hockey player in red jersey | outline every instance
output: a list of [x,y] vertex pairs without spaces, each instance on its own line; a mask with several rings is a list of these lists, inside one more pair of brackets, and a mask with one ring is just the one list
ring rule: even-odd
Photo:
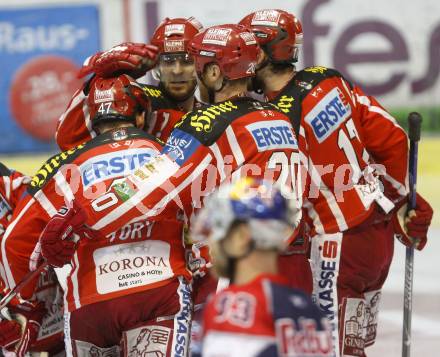
[[[161,146],[157,139],[141,130],[144,125],[143,109],[148,107],[148,99],[141,87],[130,77],[122,75],[114,78],[98,79],[93,82],[88,100],[93,127],[98,135],[93,139],[72,149],[54,156],[47,161],[32,179],[29,193],[32,197],[11,224],[12,229],[7,231],[4,238],[5,248],[2,252],[2,259],[6,267],[6,277],[9,287],[13,287],[27,273],[31,255],[39,252],[52,266],[72,265],[65,294],[66,322],[66,349],[68,355],[85,356],[96,354],[112,356],[127,355],[131,353],[185,356],[187,347],[191,309],[190,274],[186,267],[183,239],[183,221],[178,209],[171,205],[158,216],[148,220],[139,210],[128,220],[117,220],[111,231],[93,231],[83,226],[86,221],[91,225],[110,218],[108,207],[123,209],[128,203],[133,189],[123,180],[132,172],[142,175],[141,167],[149,160],[160,153]],[[20,297],[25,299],[31,295],[33,288],[31,283],[21,291]],[[73,230],[82,237],[76,245],[72,240]]]
[[207,357],[214,356],[266,357],[287,356],[332,356],[333,351],[330,324],[322,312],[304,292],[289,287],[286,279],[278,273],[278,252],[284,248],[298,221],[302,209],[286,198],[280,188],[263,181],[250,178],[244,178],[234,183],[221,186],[218,191],[206,199],[205,206],[201,209],[192,226],[191,234],[195,240],[209,240],[214,269],[219,276],[230,278],[231,285],[217,294],[209,300],[204,312],[202,354]]
[[[351,83],[335,70],[323,67],[312,67],[296,72],[295,67],[302,38],[302,28],[298,19],[293,15],[281,10],[272,9],[254,12],[245,17],[240,23],[252,29],[265,53],[265,58],[257,69],[255,88],[263,91],[269,101],[275,104],[290,117],[295,128],[299,134],[299,145],[303,156],[301,161],[308,171],[304,195],[305,218],[311,231],[311,258],[314,281],[314,298],[333,323],[336,354],[346,356],[365,356],[365,347],[373,345],[376,335],[380,290],[387,276],[393,253],[394,232],[403,230],[393,224],[397,209],[406,201],[408,192],[407,173],[408,148],[406,134],[391,115],[373,98]],[[407,214],[407,229],[402,240],[406,245],[411,245],[410,236],[415,237],[418,250],[424,246],[427,232],[432,215],[432,208],[418,195],[414,214]]]
[[[176,204],[183,210],[179,217],[189,222],[195,209],[201,207],[203,199],[221,182],[241,175],[251,175],[280,181],[293,188],[296,176],[289,163],[299,164],[296,139],[290,121],[271,104],[266,104],[245,96],[249,79],[254,75],[254,70],[260,51],[253,34],[240,25],[224,25],[210,28],[197,35],[190,44],[190,50],[194,58],[199,82],[209,90],[214,102],[185,115],[172,132],[161,155],[153,158],[104,194],[100,194],[89,207],[84,207],[89,217],[87,224],[104,235],[119,234],[119,222],[131,222],[140,215],[143,220],[158,220]],[[188,341],[182,335],[178,335],[178,343],[183,344]],[[98,213],[94,207],[100,208]]]
[[25,193],[27,188],[27,184],[30,182],[30,178],[14,170],[7,168],[4,164],[0,163],[0,240],[12,216],[12,214],[19,201]]
[[[4,352],[14,352],[18,356],[22,356],[28,348],[33,351],[48,351],[52,354],[63,350],[63,327],[62,292],[53,270],[49,269],[40,276],[35,294],[45,302],[33,304],[15,299],[9,304],[9,308],[2,310],[0,318],[0,346],[5,348]],[[26,200],[26,191],[31,178],[8,168],[0,163],[0,242],[2,241],[2,237],[13,216],[19,209],[22,200]],[[5,282],[5,271],[0,260],[0,296],[8,292]],[[20,323],[14,320],[8,320],[8,315],[19,316]]]
[[[216,186],[223,181],[243,174],[263,177],[267,176],[273,179],[287,182],[291,187],[296,184],[295,171],[291,172],[289,163],[298,163],[297,142],[288,118],[272,105],[247,97],[246,92],[249,79],[255,75],[254,70],[260,51],[253,34],[242,26],[236,25],[224,25],[210,28],[195,36],[188,48],[194,57],[199,84],[205,86],[210,93],[213,102],[185,115],[172,132],[161,155],[149,162],[147,169],[153,172],[136,172],[127,179],[127,183],[133,186],[131,205],[126,205],[124,209],[115,209],[110,205],[105,210],[112,212],[111,219],[101,220],[92,228],[112,232],[119,219],[130,220],[131,215],[143,208],[136,203],[145,206],[144,216],[153,217],[159,214],[161,209],[174,202],[180,205],[188,222],[195,209],[201,207],[203,199]],[[162,193],[165,188],[169,194],[163,198]],[[153,169],[160,166],[161,170]]]
[[[151,118],[146,121],[146,131],[165,142],[174,126],[186,112],[191,111],[198,102],[194,96],[196,88],[196,78],[194,68],[194,61],[187,51],[189,41],[202,30],[202,25],[195,18],[191,17],[187,19],[181,18],[171,19],[167,18],[159,25],[151,39],[152,46],[138,43],[124,43],[114,47],[106,52],[99,52],[90,58],[80,72],[82,76],[93,73],[101,77],[110,77],[122,73],[128,74],[135,78],[139,78],[155,65],[154,75],[159,81],[159,86],[140,84],[150,100],[152,108]],[[59,120],[56,135],[58,146],[63,150],[67,150],[92,138],[96,135],[92,127],[86,101],[90,84],[90,79],[83,87],[75,93],[66,110]]]

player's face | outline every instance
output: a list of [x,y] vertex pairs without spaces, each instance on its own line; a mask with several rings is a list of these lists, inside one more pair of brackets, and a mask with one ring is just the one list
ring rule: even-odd
[[247,224],[241,224],[232,228],[231,228],[224,238],[219,241],[214,241],[210,240],[210,253],[212,260],[214,272],[218,277],[222,277],[233,278],[229,276],[230,271],[229,266],[230,263],[229,258],[234,258],[238,259],[246,255],[249,250],[250,239],[250,230]]
[[217,241],[211,241],[210,244],[210,254],[212,261],[214,274],[218,277],[228,277],[228,260],[221,246],[221,242]]
[[162,54],[159,58],[159,70],[161,82],[169,96],[178,101],[182,101],[185,100],[194,93],[196,82],[196,78],[194,62],[193,58],[188,53],[180,53]]

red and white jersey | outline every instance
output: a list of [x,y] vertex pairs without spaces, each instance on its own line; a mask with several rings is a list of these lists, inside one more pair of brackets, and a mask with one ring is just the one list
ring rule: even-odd
[[238,286],[233,285],[214,295],[207,304],[204,312],[203,327],[202,355],[208,357],[221,356],[236,357],[273,357],[282,356],[297,357],[312,356],[319,357],[332,355],[333,351],[331,334],[329,324],[324,315],[312,301],[310,297],[298,290],[290,288],[280,275],[261,275],[250,283]]
[[12,216],[12,214],[18,202],[24,195],[27,189],[27,185],[30,181],[29,177],[24,175],[19,172],[9,169],[0,162],[0,237],[2,236]]
[[[123,182],[129,174],[139,171],[144,164],[160,153],[161,146],[155,138],[139,129],[131,128],[124,128],[100,135],[84,144],[54,156],[47,161],[32,179],[29,191],[31,198],[25,201],[18,214],[14,216],[4,236],[1,250],[7,281],[10,287],[15,286],[29,270],[29,261],[39,237],[50,217],[62,206],[75,198],[89,213],[88,225],[93,226],[98,222],[109,218],[109,206],[116,208],[130,200],[131,188]],[[149,208],[139,206],[128,219],[114,221],[112,230],[105,230],[100,238],[92,239],[82,238],[78,244],[76,252],[72,260],[72,269],[67,279],[66,306],[70,312],[85,305],[165,285],[177,276],[182,276],[190,280],[190,275],[186,267],[183,233],[183,219],[177,207],[171,205],[153,218],[144,217],[143,211]],[[24,299],[32,294],[34,286],[29,285],[21,293]]]
[[323,67],[311,67],[298,72],[287,86],[270,101],[290,117],[294,126],[299,131],[299,145],[302,156],[301,161],[307,171],[307,178],[304,182],[304,205],[315,232],[322,234],[344,231],[365,221],[378,205],[384,212],[388,212],[393,208],[395,203],[403,199],[408,193],[407,165],[408,157],[408,146],[406,133],[373,97],[366,95],[360,88],[353,86],[336,71]]
[[[13,213],[18,203],[26,193],[27,185],[30,181],[30,178],[16,171],[11,170],[1,163],[0,164],[0,241],[1,241],[6,228],[10,222]],[[0,261],[0,291],[3,291],[5,284],[4,285],[5,274],[3,266]]]
[[295,171],[298,167],[299,157],[296,138],[288,118],[272,105],[244,97],[236,98],[212,105],[207,105],[185,115],[172,132],[164,148],[163,153],[125,179],[124,184],[132,188],[126,202],[120,204],[120,199],[114,201],[113,205],[108,204],[103,211],[107,214],[106,218],[95,220],[94,229],[109,233],[115,231],[118,221],[130,221],[137,212],[139,204],[148,208],[144,217],[154,217],[170,204],[178,205],[185,215],[185,221],[189,221],[195,209],[201,207],[204,197],[208,195],[223,181],[243,175],[258,177],[272,181],[279,180],[295,189]]
[[[83,87],[75,93],[70,101],[66,110],[59,119],[55,136],[57,143],[61,150],[68,150],[96,137],[96,132],[92,129],[92,125],[87,105],[87,97],[89,82]],[[165,142],[168,138],[175,125],[185,113],[176,105],[174,101],[167,97],[160,88],[156,86],[139,83],[150,100],[152,112],[145,128],[147,132]],[[195,101],[196,106],[200,104]]]

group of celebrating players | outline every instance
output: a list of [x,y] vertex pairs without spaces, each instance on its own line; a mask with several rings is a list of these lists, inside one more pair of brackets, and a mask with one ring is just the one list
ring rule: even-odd
[[[433,210],[419,194],[415,210],[408,211],[408,141],[405,132],[379,103],[333,69],[318,66],[295,70],[303,35],[301,23],[291,12],[272,9],[253,12],[237,23],[204,28],[195,18],[166,18],[157,28],[149,44],[124,43],[89,57],[79,73],[88,79],[74,95],[59,121],[55,140],[62,151],[49,159],[31,179],[1,165],[1,287],[4,295],[20,284],[14,299],[1,311],[0,340],[4,355],[23,356],[27,353],[47,351],[50,355],[89,356],[366,356],[365,348],[375,343],[381,289],[391,264],[395,235],[404,245],[424,248]],[[159,85],[144,84],[136,81],[150,71]],[[42,263],[47,267],[36,278],[28,279],[30,272],[41,268]]]

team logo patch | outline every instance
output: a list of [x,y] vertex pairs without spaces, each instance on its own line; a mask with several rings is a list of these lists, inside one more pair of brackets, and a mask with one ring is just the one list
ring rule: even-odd
[[181,52],[185,51],[184,40],[165,40],[164,43],[164,52]]
[[114,130],[112,133],[112,139],[116,141],[118,141],[125,140],[128,136],[127,130],[124,128],[119,128],[121,129]]
[[273,10],[260,10],[262,11],[257,11],[254,15],[251,22],[251,25],[260,25],[273,26],[277,26],[279,21],[280,15],[279,11]]
[[351,108],[339,88],[334,88],[318,102],[310,112],[305,116],[305,120],[311,127],[315,136],[319,143],[321,143],[326,139],[346,120],[351,117]]
[[167,142],[163,151],[163,153],[167,154],[171,159],[176,161],[179,165],[183,165],[187,158],[191,156],[194,152],[200,145],[200,142],[193,137],[193,136],[178,129],[174,129],[172,133]]
[[165,36],[184,34],[185,30],[185,25],[183,24],[171,24],[165,26]]
[[77,355],[95,357],[115,357],[120,356],[120,351],[119,346],[114,346],[107,348],[103,348],[96,346],[91,343],[86,342],[77,340],[73,340],[75,347],[76,353]]
[[94,101],[95,103],[112,102],[114,99],[114,94],[111,88],[107,90],[96,90],[94,94]]
[[222,46],[226,46],[230,34],[232,30],[231,29],[221,28],[210,28],[206,32],[202,41],[203,44],[213,44]]
[[125,332],[127,343],[128,352],[127,357],[133,357],[154,356],[159,357],[166,356],[167,348],[171,334],[171,329],[167,327],[156,325],[146,326]]
[[366,322],[366,307],[364,299],[344,298],[342,304],[342,308],[344,320],[344,329],[342,351],[343,355],[358,356],[364,356],[365,341],[364,334],[364,326]]
[[261,121],[247,125],[246,128],[251,134],[254,140],[259,152],[277,149],[297,149],[297,142],[295,139],[292,126],[284,120],[271,120],[269,121]]
[[289,113],[293,105],[294,99],[292,96],[282,95],[281,98],[279,98],[277,103],[276,104],[277,108],[284,113]]

